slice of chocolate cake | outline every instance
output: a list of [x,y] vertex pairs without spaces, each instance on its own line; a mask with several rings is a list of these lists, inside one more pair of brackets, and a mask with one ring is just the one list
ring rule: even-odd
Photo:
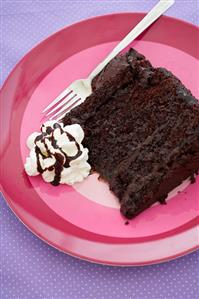
[[63,122],[67,124],[79,123],[83,128],[85,132],[84,146],[89,149],[89,162],[94,170],[109,183],[110,188],[120,200],[122,214],[128,218],[132,218],[150,206],[157,201],[163,203],[169,192],[187,178],[194,175],[199,170],[199,103],[178,79],[170,72],[163,68],[153,68],[146,58],[131,48],[126,54],[116,57],[107,66],[92,82],[93,92],[84,103],[74,109],[64,117]]

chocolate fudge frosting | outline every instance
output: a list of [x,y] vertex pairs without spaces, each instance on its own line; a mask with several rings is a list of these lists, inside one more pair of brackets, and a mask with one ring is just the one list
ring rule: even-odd
[[120,202],[122,215],[130,219],[149,207],[157,201],[164,203],[168,193],[185,179],[196,174],[199,169],[199,102],[183,84],[170,72],[163,68],[154,68],[146,58],[131,48],[127,53],[115,57],[92,82],[93,93],[86,99],[84,103],[74,109],[63,118],[64,125],[78,123],[83,127],[85,133],[84,146],[89,149],[89,161],[94,171],[98,172],[102,178],[106,180]]

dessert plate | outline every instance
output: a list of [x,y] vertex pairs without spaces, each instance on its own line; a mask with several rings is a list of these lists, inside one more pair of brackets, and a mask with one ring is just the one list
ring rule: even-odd
[[[105,56],[126,33],[143,18],[143,13],[121,13],[92,18],[65,28],[47,39],[32,50],[19,62],[6,81],[1,92],[2,102],[1,117],[2,121],[1,134],[2,141],[1,152],[1,185],[2,191],[10,207],[23,223],[34,233],[49,244],[66,253],[91,261],[113,265],[142,265],[156,263],[174,258],[195,250],[198,246],[199,175],[193,185],[188,180],[169,194],[166,205],[155,205],[129,222],[120,215],[118,201],[109,190],[106,184],[98,179],[98,175],[94,173],[83,182],[72,186],[63,185],[55,187],[43,182],[40,177],[27,177],[24,171],[23,164],[28,153],[26,146],[26,138],[32,131],[37,131],[44,120],[41,112],[52,99],[56,97],[62,90],[77,78],[86,76]],[[197,27],[179,20],[163,16],[131,45],[149,59],[154,66],[162,66],[170,70],[198,97],[197,81],[199,66],[198,61],[199,55],[196,42],[199,32]]]

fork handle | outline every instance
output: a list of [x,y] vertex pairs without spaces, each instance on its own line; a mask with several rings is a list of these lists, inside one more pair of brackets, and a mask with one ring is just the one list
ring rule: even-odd
[[97,74],[99,74],[104,67],[120,52],[125,48],[135,39],[147,28],[156,20],[170,7],[174,4],[175,0],[160,0],[144,18],[127,34],[124,38],[109,54],[90,74],[88,78],[90,82]]

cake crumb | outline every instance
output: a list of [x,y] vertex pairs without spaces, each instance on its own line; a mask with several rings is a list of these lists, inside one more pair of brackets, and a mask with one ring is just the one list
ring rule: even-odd
[[100,175],[99,175],[97,179],[98,179],[98,181],[102,182],[100,181],[105,182],[106,182],[104,178]]
[[191,184],[195,183],[196,179],[195,181],[195,177],[193,173],[190,177],[190,180]]

